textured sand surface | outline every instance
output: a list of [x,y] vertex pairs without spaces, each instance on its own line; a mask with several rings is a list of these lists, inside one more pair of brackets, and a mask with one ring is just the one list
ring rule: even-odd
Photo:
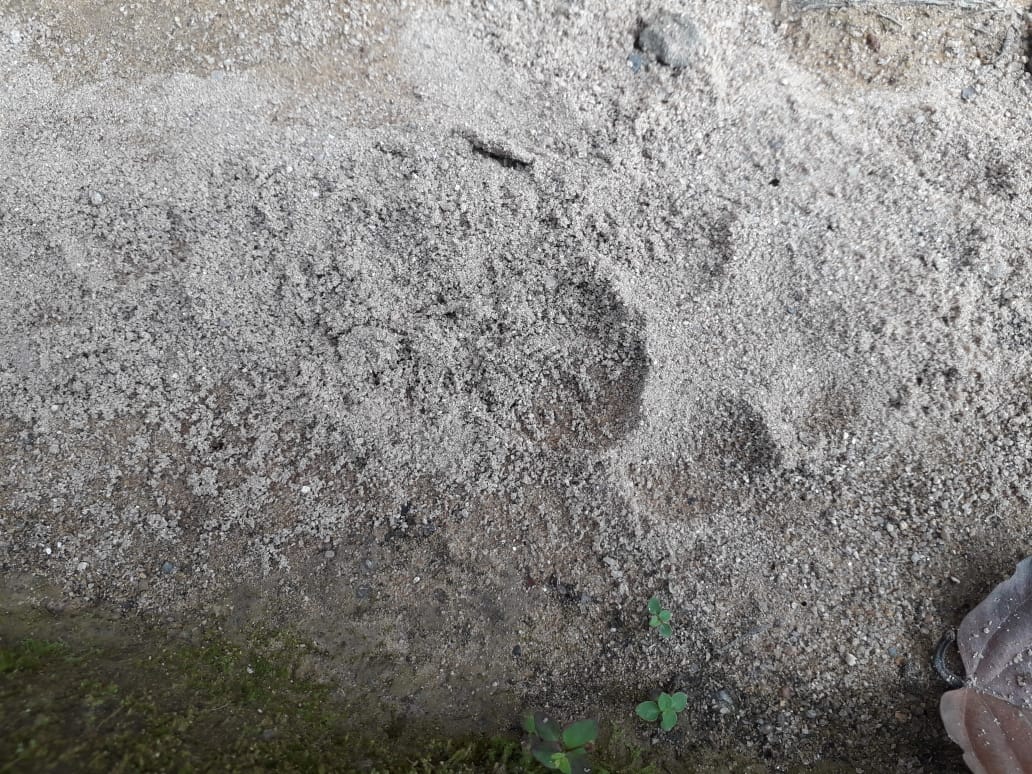
[[[0,12],[0,572],[56,604],[106,603],[185,619],[212,610],[283,617],[309,627],[344,684],[380,670],[397,713],[487,728],[529,705],[632,723],[633,706],[661,686],[690,693],[682,728],[662,749],[703,743],[753,751],[777,767],[831,758],[863,771],[962,771],[935,710],[941,688],[926,664],[937,637],[1026,555],[1032,538],[1032,111],[1027,19],[1016,2],[979,10],[880,3],[841,12],[805,8],[816,3],[535,1],[466,3],[194,2],[179,4],[7,1]],[[672,70],[635,49],[636,31],[663,10],[685,15],[699,32],[692,65]],[[675,611],[676,636],[663,643],[644,625],[645,600],[655,592]],[[332,659],[365,646],[360,664]]]

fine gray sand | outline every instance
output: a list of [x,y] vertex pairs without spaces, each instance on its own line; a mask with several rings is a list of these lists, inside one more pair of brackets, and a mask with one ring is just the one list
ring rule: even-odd
[[[759,756],[774,770],[831,759],[845,772],[962,772],[937,715],[941,686],[928,661],[939,637],[1032,550],[1032,88],[1029,19],[1019,2],[864,3],[548,0],[445,2],[3,0],[0,4],[0,573],[8,590],[57,608],[102,604],[182,626],[209,616],[272,620],[306,630],[341,689],[376,680],[394,717],[436,721],[458,731],[504,731],[521,710],[548,707],[563,718],[598,717],[653,743],[632,708],[658,688],[686,691],[689,703],[675,734],[657,736],[656,750],[686,757],[696,744]],[[675,635],[666,642],[648,630],[645,601],[655,593],[674,611]],[[672,49],[635,45],[639,30],[658,19]]]

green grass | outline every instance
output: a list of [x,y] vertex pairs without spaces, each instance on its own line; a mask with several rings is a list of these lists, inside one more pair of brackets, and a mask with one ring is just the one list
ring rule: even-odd
[[0,675],[37,669],[50,657],[61,652],[63,648],[63,643],[28,638],[21,641],[8,648],[0,647]]
[[[0,773],[69,770],[86,772],[215,771],[240,772],[412,772],[416,774],[478,774],[486,772],[543,772],[522,748],[518,738],[441,739],[419,729],[404,727],[389,739],[383,730],[386,710],[368,695],[343,696],[324,683],[294,677],[308,653],[303,643],[285,633],[254,631],[241,642],[213,633],[188,642],[142,626],[78,616],[65,619],[42,616],[16,622],[8,611],[0,611]],[[613,771],[649,771],[628,755],[634,768],[614,767]]]

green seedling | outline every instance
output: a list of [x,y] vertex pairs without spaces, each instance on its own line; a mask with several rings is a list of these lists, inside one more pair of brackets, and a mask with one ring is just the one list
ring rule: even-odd
[[643,702],[637,706],[636,711],[637,715],[647,721],[652,722],[659,720],[661,729],[668,732],[676,725],[678,713],[685,709],[687,701],[686,693],[678,692],[672,695],[665,693],[661,693],[656,701],[649,701]]
[[586,748],[594,742],[598,734],[598,725],[596,720],[583,720],[575,722],[561,729],[555,721],[540,713],[529,713],[523,717],[523,726],[529,735],[530,749],[534,758],[549,770],[559,771],[563,774],[586,774],[590,769]]
[[669,638],[672,634],[672,627],[670,623],[672,616],[671,610],[665,609],[657,597],[652,597],[648,602],[648,611],[650,615],[650,621],[649,623],[651,628],[658,628],[660,636],[664,638]]

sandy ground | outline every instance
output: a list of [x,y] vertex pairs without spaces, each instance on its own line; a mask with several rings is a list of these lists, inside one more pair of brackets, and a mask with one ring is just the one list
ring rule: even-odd
[[[526,706],[620,722],[644,734],[632,707],[661,686],[690,694],[682,725],[657,747],[682,753],[699,743],[754,753],[776,768],[828,758],[867,772],[963,770],[936,716],[940,687],[927,662],[935,641],[1027,554],[1032,533],[1032,130],[1029,22],[1018,3],[875,4],[837,11],[820,2],[497,0],[469,3],[194,0],[187,3],[7,0],[0,7],[0,562],[5,585],[53,606],[101,603],[184,622],[203,615],[266,616],[307,629],[342,685],[378,679],[397,718],[440,719],[460,728],[500,729]],[[634,46],[638,30],[667,11],[691,20],[687,67],[670,68]],[[675,637],[663,642],[646,625],[644,600],[656,592],[674,612]]]

